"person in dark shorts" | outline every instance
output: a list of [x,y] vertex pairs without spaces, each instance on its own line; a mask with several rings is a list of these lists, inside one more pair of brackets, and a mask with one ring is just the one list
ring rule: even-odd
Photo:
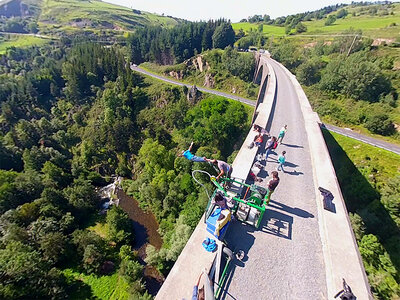
[[265,157],[265,159],[266,161],[269,155],[271,151],[272,152],[277,141],[276,137],[274,136],[273,136],[267,141],[265,151],[266,149]]
[[268,205],[270,201],[271,196],[274,191],[278,185],[280,181],[277,171],[272,171],[271,174],[272,174],[272,178],[269,182],[267,188],[267,193],[265,199],[265,204]]
[[207,160],[211,163],[218,167],[218,168],[220,172],[216,178],[217,180],[222,176],[226,176],[224,177],[230,178],[231,174],[233,169],[232,166],[225,162],[220,160],[213,159],[211,160]]

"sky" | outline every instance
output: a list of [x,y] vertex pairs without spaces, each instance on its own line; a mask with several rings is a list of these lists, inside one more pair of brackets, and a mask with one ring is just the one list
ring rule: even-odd
[[233,22],[237,22],[244,18],[257,14],[262,15],[267,14],[274,18],[302,12],[311,11],[331,5],[339,3],[351,3],[351,0],[344,0],[339,2],[334,0],[280,0],[276,1],[270,0],[202,0],[198,1],[190,0],[102,0],[104,1],[148,12],[168,15],[193,21],[223,18],[229,19]]

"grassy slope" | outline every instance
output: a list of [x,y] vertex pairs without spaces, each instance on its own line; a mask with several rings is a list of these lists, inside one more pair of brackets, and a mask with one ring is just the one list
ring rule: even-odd
[[[324,130],[323,132],[346,203],[347,208],[351,212],[357,212],[361,217],[365,223],[367,232],[376,235],[389,255],[390,259],[397,270],[400,270],[400,240],[398,220],[379,200],[379,193],[384,185],[389,179],[400,175],[400,156],[393,153],[358,141],[341,135]],[[380,284],[383,279],[371,269],[367,262],[364,262],[365,267],[370,271],[369,276],[370,284],[376,289]],[[395,295],[393,294],[391,299],[399,299],[399,294]],[[379,270],[384,273],[387,271]],[[376,199],[371,202],[372,198]],[[358,231],[355,226],[354,230]]]
[[[368,182],[379,190],[388,179],[400,174],[400,156],[389,151],[378,148],[353,139],[334,133],[330,133],[356,167]],[[328,142],[328,148],[330,145]]]
[[[331,35],[338,34],[352,27],[356,29],[361,29],[364,35],[374,38],[394,38],[399,37],[400,27],[400,3],[395,3],[393,11],[395,15],[379,16],[370,16],[368,15],[352,16],[351,13],[359,8],[346,7],[350,14],[346,18],[338,19],[332,26],[324,26],[325,19],[308,21],[302,23],[308,27],[308,32],[296,36],[319,34]],[[285,36],[285,28],[283,27],[272,25],[264,25],[263,32],[268,35],[281,36]],[[236,32],[241,28],[247,33],[250,29],[257,30],[258,24],[250,23],[237,23],[231,24]],[[397,26],[393,27],[387,27],[392,23],[397,23]]]
[[5,53],[7,48],[14,46],[15,47],[22,48],[31,46],[36,45],[42,45],[48,42],[50,40],[39,38],[40,37],[28,36],[14,36],[9,39],[1,40],[0,38],[0,54],[4,54]]
[[[82,27],[96,29],[106,28],[110,29],[133,30],[136,26],[150,25],[173,26],[178,23],[175,19],[168,17],[160,16],[144,12],[140,14],[135,13],[129,8],[99,1],[59,0],[43,0],[41,15],[39,17],[39,23],[42,28],[64,28],[69,30]],[[88,25],[74,23],[79,19],[85,20],[89,20],[93,23]]]
[[[41,5],[41,11],[38,17],[38,21],[40,33],[52,36],[53,35],[73,34],[79,31],[88,30],[99,34],[101,30],[110,31],[114,34],[121,34],[125,31],[131,31],[140,26],[149,25],[171,27],[179,23],[176,19],[157,15],[146,12],[134,13],[132,9],[125,7],[94,0],[44,0],[40,1],[34,0],[24,0],[24,3],[37,5]],[[15,37],[0,39],[0,54],[4,53],[9,46],[26,47],[34,45],[40,45],[49,41],[33,36]],[[81,22],[75,22],[81,20]],[[6,2],[0,3],[5,4]]]
[[[121,300],[130,298],[128,292],[129,287],[125,280],[119,276],[117,272],[108,275],[104,275],[86,274],[77,269],[77,265],[72,263],[70,266],[62,271],[67,279],[67,281],[71,283],[71,292],[70,299],[74,300],[83,299],[97,299],[102,300],[117,299]],[[107,232],[106,216],[97,214],[90,216],[87,221],[87,229],[94,232],[102,238],[106,240]],[[80,282],[82,283],[78,285],[76,281]]]
[[[285,34],[285,27],[276,26],[274,25],[263,25],[263,33],[267,35],[282,36],[286,35]],[[238,31],[239,29],[243,29],[246,33],[250,31],[251,29],[256,30],[257,30],[258,24],[251,23],[245,22],[240,22],[238,23],[233,23],[232,26],[235,31]]]
[[91,275],[87,275],[76,270],[72,269],[64,269],[63,273],[69,281],[77,280],[83,282],[83,287],[78,287],[72,295],[71,293],[71,299],[97,299],[101,300],[118,299],[128,299],[129,295],[127,292],[128,286],[125,281],[120,278],[117,273],[110,275],[97,276],[92,274]]

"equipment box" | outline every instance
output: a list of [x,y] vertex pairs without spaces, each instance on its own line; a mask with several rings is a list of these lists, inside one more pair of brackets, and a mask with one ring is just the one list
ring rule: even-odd
[[230,223],[230,211],[226,209],[222,211],[220,207],[216,207],[212,213],[208,218],[206,223],[207,225],[207,231],[217,238],[217,239],[222,240],[223,237]]

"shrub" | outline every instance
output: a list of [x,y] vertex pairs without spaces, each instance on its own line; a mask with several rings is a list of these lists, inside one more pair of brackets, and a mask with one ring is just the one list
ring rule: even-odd
[[394,130],[394,126],[392,121],[386,113],[378,112],[373,112],[366,118],[365,127],[372,132],[375,133],[383,135],[389,135],[393,134]]
[[321,78],[320,69],[321,71],[321,63],[317,60],[308,60],[299,66],[296,71],[296,76],[300,83],[304,84],[308,86],[309,86],[318,82]]
[[336,17],[333,15],[329,15],[326,21],[325,22],[325,26],[329,26],[333,24],[336,20]]
[[295,28],[297,33],[299,33],[306,32],[307,30],[307,28],[303,23],[299,22],[296,26]]
[[82,261],[84,269],[89,273],[94,273],[98,272],[98,271],[103,259],[103,256],[100,250],[95,245],[91,244],[89,244],[85,249]]
[[324,90],[341,92],[357,100],[367,100],[371,102],[375,102],[378,101],[381,94],[389,93],[391,89],[391,83],[383,74],[377,65],[371,62],[365,57],[365,53],[360,52],[350,56],[346,60],[344,56],[340,56],[329,62],[322,75],[320,88]]

